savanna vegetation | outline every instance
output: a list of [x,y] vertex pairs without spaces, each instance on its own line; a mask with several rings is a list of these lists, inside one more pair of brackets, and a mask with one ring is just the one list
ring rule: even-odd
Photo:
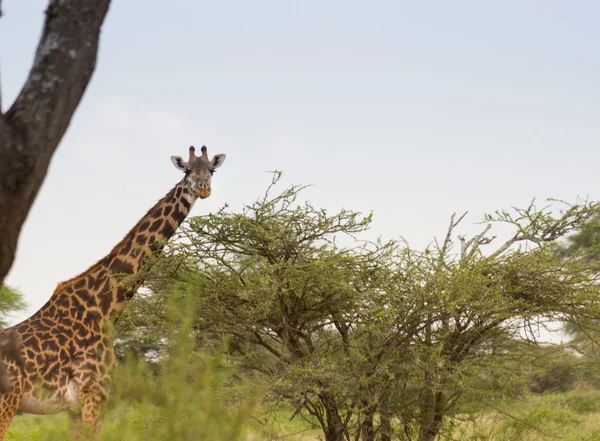
[[[424,249],[414,249],[400,239],[367,241],[372,216],[345,210],[332,213],[305,201],[303,185],[282,189],[277,172],[264,195],[237,212],[226,206],[214,213],[190,219],[166,252],[153,266],[144,289],[133,300],[117,324],[117,351],[121,360],[104,426],[103,439],[270,440],[378,441],[600,439],[600,383],[595,342],[599,321],[597,203],[567,204],[552,200],[545,206],[531,205],[488,214],[475,235],[460,235],[465,216],[451,216],[447,230]],[[30,416],[16,417],[6,439],[66,439],[66,417],[59,415],[53,418]],[[548,329],[563,325],[562,343],[550,343]],[[502,240],[494,232],[511,230]]]
[[21,293],[15,289],[5,285],[0,285],[0,329],[7,327],[9,318],[11,314],[22,311],[26,308],[26,304]]

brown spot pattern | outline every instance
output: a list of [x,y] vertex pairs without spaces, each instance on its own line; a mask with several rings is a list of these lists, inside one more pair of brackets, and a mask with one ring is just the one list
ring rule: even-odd
[[21,369],[14,360],[6,355],[0,356],[6,367],[5,377],[0,376],[0,380],[9,380],[13,388],[0,396],[0,440],[25,394],[29,405],[37,406],[35,410],[40,413],[64,408],[66,404],[64,400],[70,383],[74,382],[78,389],[83,421],[93,430],[99,428],[102,405],[107,398],[111,371],[116,361],[109,335],[111,325],[144,280],[138,274],[144,263],[160,251],[187,215],[191,205],[181,196],[190,193],[179,183],[147,213],[109,254],[79,276],[59,284],[47,303],[32,316],[21,323],[0,332],[0,336],[13,331],[19,335],[21,342],[20,356],[24,359],[25,369]]

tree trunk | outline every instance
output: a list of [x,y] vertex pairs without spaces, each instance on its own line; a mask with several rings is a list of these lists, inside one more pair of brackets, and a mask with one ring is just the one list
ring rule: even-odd
[[379,441],[391,441],[392,437],[391,414],[388,401],[389,397],[387,394],[383,397],[380,408],[380,412]]
[[348,439],[346,435],[347,431],[339,415],[337,406],[332,396],[329,393],[325,392],[319,395],[320,400],[325,409],[326,421],[326,426],[323,428],[325,437],[325,441],[345,441]]
[[430,392],[429,400],[427,400],[423,410],[423,417],[421,420],[421,424],[418,441],[434,441],[440,431],[445,414],[444,413],[444,397],[443,393],[438,391],[439,392]]
[[365,414],[362,420],[360,429],[361,433],[361,441],[375,441],[374,419],[375,411],[375,406],[367,406],[366,403],[362,403],[365,405]]
[[100,30],[111,0],[51,0],[47,9],[44,28],[36,53],[33,65],[26,82],[11,108],[4,114],[0,111],[0,287],[13,263],[20,231],[45,177],[51,158],[64,134],[90,80],[96,64]]

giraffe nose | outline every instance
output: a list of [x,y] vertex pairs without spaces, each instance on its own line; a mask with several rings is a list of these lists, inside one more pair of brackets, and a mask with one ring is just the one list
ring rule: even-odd
[[198,192],[198,196],[202,199],[209,197],[211,193],[211,189],[210,185],[206,184],[201,184]]

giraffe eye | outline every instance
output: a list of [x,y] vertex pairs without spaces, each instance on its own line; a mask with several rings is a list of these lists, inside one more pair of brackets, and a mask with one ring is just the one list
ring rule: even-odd
[[211,169],[210,172],[211,177],[216,171],[215,169]]

